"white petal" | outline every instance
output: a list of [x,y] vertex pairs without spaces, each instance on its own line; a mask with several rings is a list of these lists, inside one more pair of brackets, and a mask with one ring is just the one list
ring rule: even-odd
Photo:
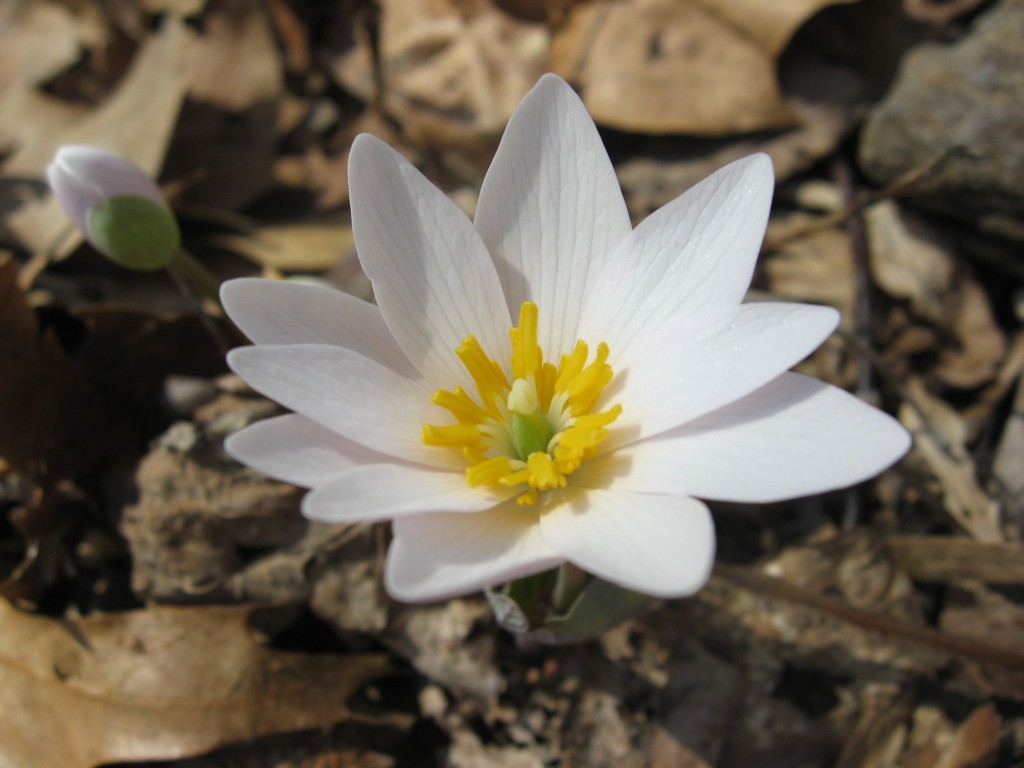
[[383,461],[383,456],[341,436],[305,417],[295,414],[287,414],[255,423],[232,435],[225,442],[226,451],[237,460],[273,478],[302,487],[315,488],[354,466]]
[[701,182],[645,219],[620,247],[599,278],[588,301],[580,325],[580,336],[590,343],[607,342],[611,349],[613,362],[638,339],[642,339],[675,315],[690,317],[697,326],[702,317],[717,317],[720,310],[738,306],[747,290],[764,233],[774,185],[771,161],[766,155],[755,155],[732,163]]
[[799,374],[786,374],[746,397],[666,434],[622,448],[589,462],[572,475],[573,484],[661,493],[685,493],[707,499],[764,503],[819,493],[856,484],[887,468],[905,453],[911,443],[909,433],[893,419],[838,388]]
[[431,393],[420,383],[403,377],[394,371],[348,348],[313,344],[294,344],[281,346],[241,347],[228,354],[228,365],[255,389],[266,396],[351,440],[380,453],[407,461],[445,468],[464,467],[465,463],[455,452],[425,445],[421,440],[422,426],[444,418],[444,413],[430,402]]
[[221,301],[229,317],[255,344],[268,345],[315,343],[348,347],[408,377],[414,377],[416,372],[391,335],[378,308],[369,303],[339,291],[322,286],[294,282],[253,278],[241,278],[225,282],[221,288]]
[[508,310],[494,266],[477,231],[463,212],[395,151],[365,133],[354,140],[349,162],[349,177],[354,234],[360,261],[373,286],[375,297],[392,334],[411,362],[433,386],[449,389],[458,383],[472,393],[473,383],[454,350],[471,333],[490,356],[507,366],[510,354]]
[[411,514],[434,512],[472,513],[492,508],[517,493],[517,489],[502,489],[498,493],[486,488],[473,488],[467,484],[464,472],[436,471],[392,464],[376,464],[352,468],[305,496],[302,513],[308,518],[333,523],[375,522]]
[[730,320],[709,331],[691,329],[689,321],[671,321],[628,353],[629,364],[621,371],[622,385],[610,387],[606,399],[621,404],[624,410],[620,426],[630,426],[611,435],[605,447],[661,433],[743,397],[774,379],[810,354],[837,326],[840,313],[829,307],[795,304],[758,303],[741,305]]
[[715,542],[714,526],[706,506],[698,500],[684,496],[628,493],[615,491],[569,488],[562,494],[563,500],[541,516],[541,529],[545,539],[551,547],[580,568],[605,580],[642,593],[667,598],[689,595],[700,589],[708,579],[714,562]]
[[557,360],[574,345],[581,307],[593,283],[621,241],[631,232],[631,224],[616,176],[593,121],[573,90],[557,76],[546,74],[528,94],[512,116],[482,186],[475,223],[494,258],[513,316],[525,300],[535,301],[539,306],[538,339],[549,359]]
[[394,538],[388,553],[385,575],[385,587],[393,598],[407,602],[429,602],[469,594],[554,567],[565,560],[546,544],[541,534],[535,509],[519,507],[513,499],[493,509],[475,514],[430,514],[406,516],[396,519],[393,526]]
[[93,207],[115,196],[129,195],[147,198],[166,207],[167,203],[161,191],[150,177],[125,157],[93,146],[83,145],[64,145],[59,148],[47,170],[49,184],[57,200],[82,233],[88,235],[88,214]]

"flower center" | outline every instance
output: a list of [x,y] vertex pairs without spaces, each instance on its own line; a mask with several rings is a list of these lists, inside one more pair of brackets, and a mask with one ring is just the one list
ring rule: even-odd
[[424,425],[422,439],[425,444],[459,450],[469,463],[466,473],[468,485],[523,486],[517,501],[521,506],[535,504],[541,492],[567,486],[567,477],[594,454],[608,433],[606,428],[622,413],[620,404],[602,412],[592,413],[599,397],[614,375],[607,361],[609,350],[605,343],[599,343],[595,358],[588,366],[588,344],[578,340],[570,354],[563,355],[558,365],[545,361],[537,339],[538,307],[532,302],[525,302],[520,309],[519,326],[511,329],[511,385],[502,367],[485,353],[473,335],[467,336],[455,351],[475,382],[478,396],[475,400],[460,387],[436,392],[431,401],[450,412],[456,423],[442,426]]

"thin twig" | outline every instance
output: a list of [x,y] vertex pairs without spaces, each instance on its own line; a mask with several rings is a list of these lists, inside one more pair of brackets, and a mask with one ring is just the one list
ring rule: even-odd
[[984,663],[1017,670],[1024,670],[1024,654],[980,641],[946,633],[927,627],[914,625],[872,612],[854,607],[835,599],[812,593],[749,568],[718,563],[715,568],[715,577],[752,592],[810,608],[827,614],[841,621],[900,640]]

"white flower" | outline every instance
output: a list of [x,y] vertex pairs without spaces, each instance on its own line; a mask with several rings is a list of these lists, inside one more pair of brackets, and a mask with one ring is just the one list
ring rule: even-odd
[[225,284],[221,298],[231,317],[257,345],[232,351],[229,365],[256,389],[296,412],[251,426],[229,439],[228,450],[238,459],[276,478],[310,488],[302,509],[308,518],[339,523],[394,520],[384,584],[401,601],[427,601],[465,594],[569,562],[614,584],[658,596],[684,596],[702,587],[714,559],[714,528],[703,499],[766,503],[858,483],[893,463],[908,448],[909,436],[894,420],[835,387],[786,371],[820,344],[836,326],[839,315],[831,308],[777,303],[741,304],[759,251],[773,187],[772,164],[763,154],[732,163],[632,228],[616,177],[593,123],[569,86],[550,74],[542,79],[514,113],[483,185],[474,223],[391,148],[365,134],[354,141],[349,166],[353,223],[360,262],[373,283],[378,308],[339,292],[307,285],[242,278]]
[[47,170],[48,181],[55,198],[78,229],[97,250],[125,267],[141,270],[153,270],[167,266],[178,253],[180,245],[180,235],[176,221],[162,193],[150,177],[123,156],[88,145],[64,145],[59,148]]

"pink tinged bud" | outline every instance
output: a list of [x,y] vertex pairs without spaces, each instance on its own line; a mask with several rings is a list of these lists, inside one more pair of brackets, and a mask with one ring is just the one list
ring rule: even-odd
[[157,185],[142,170],[120,155],[93,147],[80,145],[68,145],[60,148],[47,170],[49,184],[60,205],[93,247],[121,265],[132,269],[149,270],[165,267],[180,249],[180,236],[176,221]]

